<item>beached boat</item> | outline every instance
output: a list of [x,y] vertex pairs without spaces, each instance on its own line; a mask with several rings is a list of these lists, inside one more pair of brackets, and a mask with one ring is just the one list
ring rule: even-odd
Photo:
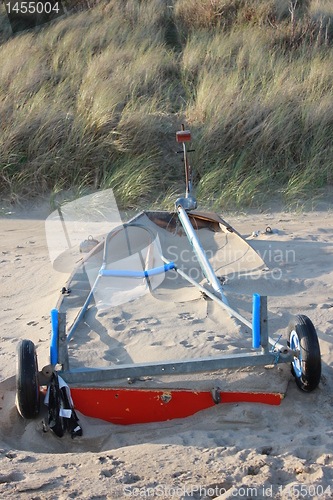
[[[216,404],[236,402],[256,402],[279,405],[283,396],[281,392],[253,390],[250,382],[246,384],[243,376],[255,375],[255,367],[290,363],[298,386],[307,392],[317,388],[321,373],[320,349],[315,329],[308,317],[298,316],[289,324],[286,343],[268,336],[267,297],[254,294],[252,300],[252,317],[229,305],[224,289],[224,283],[231,275],[255,277],[265,265],[262,259],[242,236],[217,214],[198,210],[196,201],[192,194],[192,171],[188,161],[186,146],[192,135],[182,127],[175,137],[183,147],[186,184],[185,197],[176,199],[174,211],[142,211],[125,223],[121,223],[111,191],[90,195],[62,207],[49,217],[46,226],[51,258],[56,268],[67,270],[73,261],[78,261],[63,287],[58,301],[51,313],[52,327],[49,365],[39,371],[35,346],[30,340],[21,340],[17,350],[17,409],[24,418],[32,418],[38,414],[40,401],[40,388],[49,386],[54,373],[69,387],[75,408],[86,415],[121,424],[140,423],[186,417]],[[228,374],[237,370],[241,372],[239,378],[228,384]]]

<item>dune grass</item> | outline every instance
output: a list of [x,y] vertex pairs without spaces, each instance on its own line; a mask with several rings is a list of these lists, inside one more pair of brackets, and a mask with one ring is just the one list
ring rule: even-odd
[[72,187],[100,189],[112,187],[121,208],[158,203],[165,207],[172,206],[173,194],[182,192],[184,186],[182,156],[176,154],[175,133],[183,122],[192,130],[191,157],[198,200],[219,207],[239,207],[259,204],[274,195],[289,203],[312,196],[325,186],[333,184],[333,4],[324,0],[301,1],[217,0],[123,0],[111,0],[84,11],[73,13],[48,25],[12,36],[2,7],[0,15],[0,195],[13,200],[49,192],[57,193]]

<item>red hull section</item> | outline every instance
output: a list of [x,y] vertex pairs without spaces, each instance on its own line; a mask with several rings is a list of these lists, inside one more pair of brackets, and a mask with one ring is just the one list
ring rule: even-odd
[[[163,421],[187,417],[215,405],[211,393],[204,391],[197,392],[186,390],[152,390],[101,388],[71,388],[71,394],[76,409],[86,416],[97,418],[116,424],[125,425],[143,423]],[[279,405],[284,395],[277,393],[220,392],[221,403],[235,403],[239,402],[260,403],[275,405]]]

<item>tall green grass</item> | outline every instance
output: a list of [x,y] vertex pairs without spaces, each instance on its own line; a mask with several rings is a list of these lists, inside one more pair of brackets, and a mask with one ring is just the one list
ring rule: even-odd
[[0,161],[0,187],[2,195],[12,200],[48,192],[55,193],[72,187],[113,188],[120,206],[125,208],[153,203],[157,199],[162,206],[171,207],[173,195],[184,190],[183,168],[174,135],[183,121],[192,131],[192,146],[197,150],[191,154],[198,200],[221,207],[255,205],[276,194],[288,202],[312,196],[315,191],[333,182],[333,53],[333,5],[326,0],[298,1],[292,18],[289,1],[229,0],[146,0],[111,0],[86,11],[74,13],[41,28],[11,36],[4,12],[0,12]]
[[197,170],[198,198],[209,199],[220,205],[226,205],[233,201],[239,206],[244,203],[249,203],[281,189],[288,201],[298,195],[312,195],[314,189],[332,183],[332,141],[333,55],[329,49],[313,52],[309,55],[306,50],[283,54],[270,47],[271,39],[258,30],[247,28],[233,31],[227,35],[218,33],[209,43],[204,33],[206,50],[203,54],[196,34],[188,44],[184,53],[184,65],[188,74],[192,75],[192,86],[195,90],[192,102],[187,107],[187,119],[197,138],[197,149],[200,153],[195,160],[201,167]]

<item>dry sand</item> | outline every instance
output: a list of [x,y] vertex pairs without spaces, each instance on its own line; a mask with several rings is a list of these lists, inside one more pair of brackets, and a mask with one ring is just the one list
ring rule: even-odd
[[[51,432],[43,433],[41,422],[45,409],[37,420],[25,421],[19,416],[15,407],[15,349],[19,339],[30,338],[38,347],[39,367],[49,363],[50,309],[54,307],[67,276],[52,269],[47,250],[44,223],[49,213],[45,205],[13,210],[0,219],[1,265],[0,422],[0,498],[44,499],[167,498],[296,498],[298,489],[304,498],[333,498],[333,418],[332,413],[333,391],[333,213],[331,205],[327,204],[320,209],[296,214],[279,211],[225,217],[232,226],[247,238],[264,259],[271,271],[262,271],[259,280],[229,278],[224,288],[230,304],[249,316],[251,305],[250,297],[253,292],[268,295],[270,336],[286,335],[287,326],[293,315],[300,313],[310,317],[317,329],[322,355],[322,379],[317,390],[310,394],[302,393],[296,386],[288,367],[280,367],[252,374],[246,371],[223,374],[222,380],[241,390],[255,380],[259,391],[269,382],[270,389],[283,390],[285,397],[279,407],[249,404],[218,405],[186,419],[159,423],[128,426],[114,425],[79,415],[84,435],[73,440],[68,436],[60,439]],[[181,317],[186,335],[201,328],[201,306],[193,308],[194,295],[188,304],[190,313]],[[153,312],[148,311],[139,329],[144,343],[157,328]],[[119,319],[115,329],[122,343],[126,338],[126,322]],[[204,347],[210,339],[216,350],[224,350],[222,337],[208,335]],[[151,359],[156,353],[151,342],[148,347]],[[267,226],[277,230],[268,235],[264,233]],[[217,312],[213,310],[210,321],[215,322]],[[135,344],[132,351],[142,360]],[[158,352],[169,346],[161,344]],[[260,229],[258,237],[251,235]]]

